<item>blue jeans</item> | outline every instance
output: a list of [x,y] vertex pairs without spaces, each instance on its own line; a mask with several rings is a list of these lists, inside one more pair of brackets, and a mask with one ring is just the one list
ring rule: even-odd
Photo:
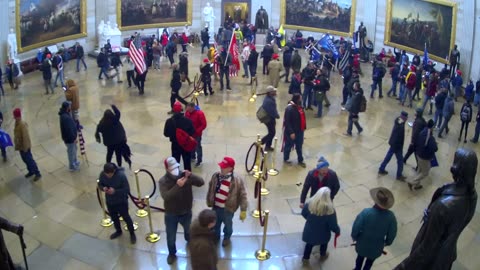
[[181,224],[184,230],[184,238],[187,243],[190,239],[189,231],[192,218],[192,213],[191,211],[183,215],[176,215],[165,213],[164,220],[165,220],[167,240],[167,245],[169,253],[175,255],[177,250],[176,251],[176,244],[175,246],[177,229],[179,223]]
[[[425,108],[427,104],[427,102],[429,102],[432,98],[431,96],[425,95],[424,98],[422,108],[423,111],[425,111]],[[429,113],[431,114],[432,110],[432,104],[430,101],[430,109]]]
[[[306,260],[310,259],[310,257],[312,250],[314,246],[313,244],[306,243],[304,251],[303,259],[307,259]],[[328,243],[324,244],[320,244],[320,254],[321,256],[325,256],[327,251]]]
[[85,70],[87,69],[87,67],[83,57],[81,58],[77,58],[76,65],[76,70],[78,73],[79,69],[80,61],[82,62]]
[[343,107],[346,103],[348,99],[349,93],[350,95],[348,87],[345,84],[342,91],[342,105]]
[[69,163],[69,168],[70,170],[74,170],[78,169],[78,166],[79,164],[77,160],[77,144],[75,143],[68,143],[70,144],[66,144],[67,148],[67,152]]
[[100,72],[98,76],[98,79],[101,79],[102,78],[102,74],[104,74],[108,79],[109,77],[109,76],[107,72],[108,72],[108,67],[100,67]]
[[[360,256],[359,254],[356,259],[356,263],[355,268],[354,270],[362,270],[362,264],[363,266],[363,269],[364,270],[370,270],[375,260],[374,260]],[[365,260],[365,264],[364,265],[363,265],[364,262]]]
[[406,89],[405,84],[400,83],[402,84],[400,84],[399,97],[398,95],[399,100],[403,100],[403,98],[405,94]]
[[393,95],[395,96],[396,95],[398,80],[396,79],[392,79],[392,86],[391,88],[387,93],[388,96]]
[[216,206],[212,209],[216,212],[216,223],[214,229],[215,235],[215,239],[219,241],[221,234],[221,226],[223,222],[224,227],[223,231],[224,235],[224,239],[230,239],[231,236],[233,232],[233,219],[234,213],[231,212],[223,208],[217,207]]
[[57,86],[57,82],[60,77],[60,80],[62,87],[65,86],[64,79],[64,70],[62,69],[63,70],[58,70],[57,73],[56,78],[54,83],[55,87]]
[[475,142],[478,142],[479,137],[480,133],[480,121],[477,121],[476,124],[475,129],[475,133],[473,138],[471,139]]
[[440,128],[442,126],[443,112],[443,108],[441,109],[436,108],[435,114],[434,116],[434,120],[433,118],[436,127]]
[[247,61],[243,61],[244,74],[248,79],[249,75],[249,68],[248,63]]
[[413,104],[413,99],[412,92],[415,90],[411,89],[405,88],[401,101],[402,105],[404,105],[406,100],[407,100],[407,96],[409,101],[409,106],[412,106]]
[[370,97],[372,97],[373,99],[374,93],[375,89],[376,91],[376,89],[378,85],[379,91],[379,97],[382,97],[383,96],[382,89],[382,80],[373,80],[373,82],[371,86],[371,90]]
[[295,149],[297,154],[298,162],[301,163],[303,162],[302,146],[304,141],[304,131],[300,131],[295,133],[295,140],[290,139],[290,134],[285,134],[284,158],[284,162],[285,161],[289,160],[291,150],[294,145],[295,145]]
[[396,173],[397,178],[402,176],[403,168],[403,159],[402,148],[395,150],[390,147],[379,169],[379,171],[385,171],[385,169],[387,165],[390,161],[394,153],[397,160],[397,175]]
[[21,157],[24,163],[25,163],[29,174],[34,174],[38,176],[40,176],[40,173],[36,163],[35,160],[34,160],[30,149],[26,151],[19,151]]
[[197,161],[197,163],[201,163],[203,159],[203,151],[201,143],[202,138],[201,136],[196,138],[197,143],[197,147],[196,148],[192,153],[191,155],[192,159],[196,159]]
[[[441,126],[438,134],[440,136],[442,135],[443,131],[444,130],[446,129],[447,134],[449,130],[448,125],[448,124],[450,120],[451,116],[449,117],[445,117],[443,122],[444,123],[439,126]],[[478,123],[477,121],[477,125],[478,127]],[[477,137],[478,139],[478,136]]]
[[304,106],[305,107],[311,107],[312,103],[312,92],[313,86],[306,84],[304,86],[304,90],[302,98]]
[[[348,118],[348,122],[347,133],[351,135],[352,133],[353,125],[354,123],[356,127],[358,132],[360,133],[364,129],[360,126],[359,121],[359,114],[355,115],[351,113],[350,113]],[[353,120],[356,119],[355,121]]]

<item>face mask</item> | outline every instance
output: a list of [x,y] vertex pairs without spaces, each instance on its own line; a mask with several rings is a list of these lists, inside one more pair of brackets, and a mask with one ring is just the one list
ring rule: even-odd
[[179,168],[176,168],[172,170],[171,169],[170,173],[175,176],[179,176]]

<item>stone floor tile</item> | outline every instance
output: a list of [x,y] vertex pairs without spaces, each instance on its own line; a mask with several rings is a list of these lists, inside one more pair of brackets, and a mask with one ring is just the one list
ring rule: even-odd
[[33,269],[46,270],[62,270],[65,266],[69,260],[69,258],[61,252],[51,248],[44,245],[39,246],[32,254],[28,256],[29,267]]
[[67,239],[71,237],[74,232],[72,229],[64,225],[60,224],[41,214],[40,214],[30,219],[27,223],[22,224],[24,225],[26,233],[27,232],[43,244],[53,249],[58,249],[63,243]]

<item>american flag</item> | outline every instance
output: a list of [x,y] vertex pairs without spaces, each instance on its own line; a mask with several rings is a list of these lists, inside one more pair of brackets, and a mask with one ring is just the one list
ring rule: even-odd
[[214,66],[214,72],[217,74],[219,74],[220,69],[219,67],[219,63],[217,61],[218,55],[219,57],[218,49],[216,41],[214,43],[214,49],[215,47],[214,54],[214,58],[213,56],[214,62],[213,60]]
[[238,50],[237,41],[235,35],[232,35],[232,39],[229,45],[229,53],[231,54],[232,58],[232,63],[229,68],[230,77],[233,77],[238,76],[238,71],[240,68],[239,58],[239,54]]
[[144,55],[139,36],[137,36],[130,44],[129,50],[128,54],[133,62],[138,73],[139,74],[143,74],[147,69],[144,57]]

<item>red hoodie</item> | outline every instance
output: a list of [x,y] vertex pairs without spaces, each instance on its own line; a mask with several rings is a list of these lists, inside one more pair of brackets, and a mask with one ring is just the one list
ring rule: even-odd
[[191,113],[187,111],[185,113],[185,117],[191,120],[193,124],[195,131],[193,137],[197,138],[202,136],[203,129],[204,130],[207,126],[207,122],[204,114],[202,110],[197,109],[191,112]]

